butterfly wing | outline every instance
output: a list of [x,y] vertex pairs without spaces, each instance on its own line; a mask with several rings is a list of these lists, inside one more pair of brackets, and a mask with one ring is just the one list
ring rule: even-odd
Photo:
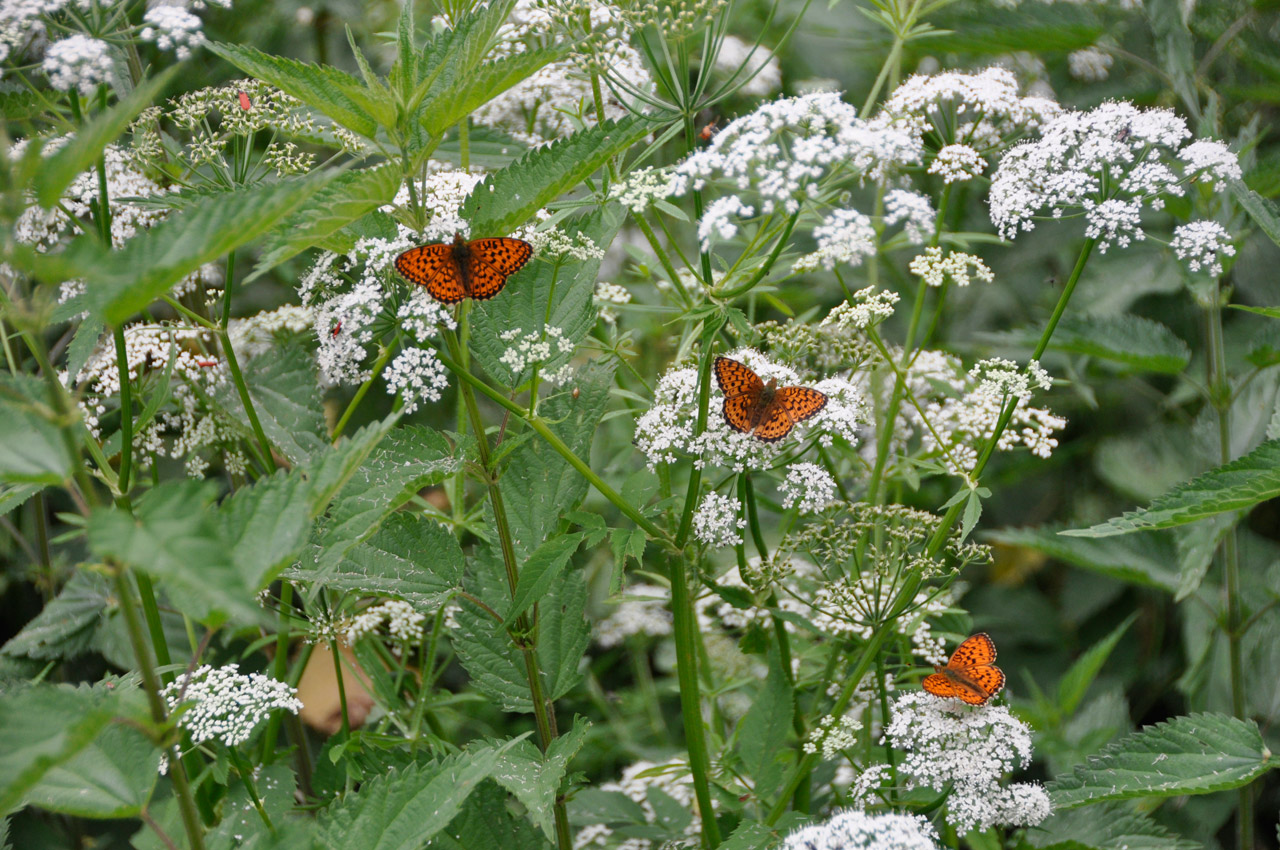
[[983,698],[980,702],[985,702],[1001,690],[1005,683],[1005,676],[999,668],[991,665],[985,665],[967,669],[963,671],[964,676],[974,684],[977,688],[981,689]]
[[533,254],[533,248],[529,243],[522,240],[508,237],[475,239],[467,244],[471,256],[480,260],[505,278],[514,273],[524,266]]
[[726,421],[732,429],[741,433],[750,432],[755,422],[755,414],[759,404],[759,395],[748,392],[731,397],[726,397],[723,408],[723,414]]
[[961,669],[993,664],[997,656],[995,645],[991,639],[986,633],[978,633],[963,641],[949,659],[947,667]]
[[792,429],[795,423],[788,411],[786,405],[780,396],[782,390],[779,390],[762,415],[759,422],[752,435],[765,442],[776,442],[785,437]]
[[939,673],[934,673],[925,677],[922,682],[922,687],[929,693],[942,698],[959,698],[969,702],[969,697],[972,693],[971,689],[966,688],[963,684]]
[[747,394],[757,397],[763,391],[764,383],[755,372],[741,362],[722,356],[718,356],[713,364],[718,386],[727,399]]
[[426,287],[429,293],[439,301],[450,304],[458,303],[468,295],[459,267],[454,259],[452,245],[442,243],[416,247],[402,253],[395,260],[395,268],[408,281]]
[[783,406],[794,423],[799,423],[815,415],[826,406],[828,399],[826,395],[811,388],[795,386],[787,386],[778,389],[775,397]]

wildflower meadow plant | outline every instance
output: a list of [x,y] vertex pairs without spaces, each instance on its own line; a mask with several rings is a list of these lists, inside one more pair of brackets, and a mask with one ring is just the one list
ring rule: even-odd
[[7,621],[0,653],[0,847],[330,848],[927,850],[1226,846],[1255,850],[1273,827],[1277,639],[1273,503],[1280,455],[1280,314],[1266,266],[1277,254],[1276,146],[1259,119],[1280,78],[1266,61],[1273,25],[1221,5],[1047,4],[925,4],[607,0],[444,0],[418,20],[413,3],[371,6],[338,36],[334,8],[98,0],[0,0],[0,218],[0,515]]

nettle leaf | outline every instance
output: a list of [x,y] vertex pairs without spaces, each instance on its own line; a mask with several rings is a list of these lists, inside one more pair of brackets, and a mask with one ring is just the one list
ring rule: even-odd
[[1174,541],[1171,535],[1160,533],[1146,535],[1141,538],[1117,538],[1102,540],[1067,537],[1054,527],[1008,529],[984,533],[983,538],[1010,546],[1029,548],[1078,567],[1125,582],[1175,593],[1179,586],[1179,575],[1175,567],[1177,559]]
[[46,209],[53,208],[76,177],[93,167],[106,147],[124,132],[135,117],[152,103],[174,77],[177,71],[175,66],[139,83],[136,88],[112,107],[98,114],[83,126],[60,148],[45,158],[42,167],[34,174],[33,187],[37,202]]
[[[405,99],[416,123],[423,122],[425,111],[444,102],[448,96],[463,90],[469,76],[474,74],[492,50],[498,31],[507,20],[515,0],[499,0],[476,8],[465,15],[452,26],[435,32],[418,56],[410,44],[402,44],[401,54],[391,72],[392,81],[403,91],[407,82],[414,82],[413,92]],[[404,32],[402,42],[413,34]],[[407,14],[401,21],[407,24]]]
[[340,174],[327,186],[302,205],[285,220],[266,241],[253,271],[243,283],[249,283],[286,260],[317,244],[323,244],[327,239],[347,225],[393,200],[399,185],[400,175],[396,169],[385,164],[372,168]]
[[[302,343],[295,340],[274,348],[270,354],[254,357],[244,368],[245,381],[264,432],[270,442],[292,463],[301,463],[328,447],[319,382],[313,358]],[[220,388],[217,400],[232,417],[232,421],[240,423],[245,439],[255,439],[248,425],[247,415],[234,386],[228,385]]]
[[770,653],[769,673],[760,692],[736,729],[737,749],[747,773],[753,778],[756,794],[762,801],[771,799],[785,771],[789,750],[784,746],[791,727],[794,705],[791,685],[775,653]]
[[536,212],[575,188],[614,156],[626,150],[649,134],[654,126],[645,119],[629,115],[624,119],[595,126],[529,152],[506,168],[491,174],[475,188],[462,207],[460,217],[471,222],[473,236],[506,235],[531,219]]
[[572,729],[552,742],[545,757],[527,738],[511,748],[501,760],[492,778],[512,793],[527,810],[531,818],[551,841],[555,841],[553,808],[555,797],[566,771],[568,763],[583,745],[590,721],[577,716]]
[[1064,535],[1095,538],[1124,534],[1142,530],[1170,528],[1197,521],[1223,512],[1246,509],[1280,495],[1280,440],[1269,440],[1242,457],[1199,476],[1156,499],[1146,508],[1131,512],[1089,528],[1064,531]]
[[320,539],[320,545],[326,552],[321,564],[333,563],[354,545],[374,534],[384,519],[403,505],[422,488],[441,481],[461,468],[461,461],[454,456],[453,448],[441,434],[423,426],[409,426],[393,430],[355,471],[352,477],[336,498],[329,511],[329,520]]
[[158,779],[160,752],[142,732],[130,726],[113,724],[107,726],[85,747],[65,763],[52,767],[26,795],[24,803],[50,811],[81,818],[112,819],[136,817],[144,808]]
[[[558,328],[565,338],[576,345],[588,335],[598,319],[593,300],[600,260],[562,262],[537,260],[516,275],[502,292],[492,300],[480,303],[472,311],[471,347],[475,357],[487,374],[509,387],[518,387],[532,378],[532,368],[515,373],[501,358],[515,344],[502,336],[517,333],[519,337],[532,333],[541,338],[547,326]],[[614,239],[620,220],[613,215],[598,212],[562,225],[568,237],[579,233],[595,245],[607,245]],[[561,352],[553,345],[551,359],[541,365],[542,374],[553,371],[569,361],[573,352]]]
[[1026,839],[1031,846],[1047,850],[1176,850],[1196,850],[1202,846],[1197,842],[1182,838],[1155,821],[1148,815],[1117,803],[1105,803],[1095,807],[1057,810],[1036,829],[1027,831]]
[[118,713],[124,710],[122,688],[110,689],[102,685],[93,688],[64,685],[39,685],[12,690],[0,697],[0,811],[9,812],[19,806],[23,798],[53,769],[69,761],[88,748]]
[[1134,315],[1116,315],[1106,316],[1092,315],[1063,318],[1054,334],[1050,347],[1056,350],[1087,355],[1145,371],[1169,374],[1179,374],[1190,363],[1191,353],[1188,345],[1163,324]]
[[70,477],[71,457],[61,431],[55,423],[53,410],[48,405],[43,385],[36,377],[20,374],[0,374],[0,481],[56,486]]
[[[1228,185],[1232,195],[1259,227],[1275,244],[1280,245],[1280,207],[1272,200],[1251,189],[1242,181],[1230,181]],[[1263,311],[1268,308],[1258,308]]]
[[254,78],[268,82],[300,100],[353,132],[370,139],[376,138],[379,126],[391,127],[395,120],[395,106],[388,92],[369,89],[361,80],[331,66],[307,64],[296,60],[267,54],[248,46],[228,43],[209,43],[207,48]]
[[552,537],[535,550],[521,567],[515,594],[503,624],[508,626],[531,606],[544,596],[583,541],[584,535],[576,532]]
[[242,487],[219,507],[218,516],[221,527],[221,539],[229,548],[231,558],[245,585],[258,591],[270,584],[284,567],[295,561],[307,541],[312,522],[310,514],[310,484],[299,472],[287,473],[280,471],[247,487]]
[[344,436],[336,444],[311,458],[305,468],[311,483],[311,514],[313,518],[321,515],[332,501],[355,476],[360,468],[392,429],[399,417],[394,412],[382,420],[368,424],[349,437]]
[[[562,513],[574,510],[587,494],[587,482],[559,454],[541,439],[533,439],[512,454],[500,482],[518,558],[527,559],[557,523]],[[580,392],[576,399],[568,392],[559,392],[542,403],[538,411],[552,429],[578,457],[589,457],[592,440],[608,401],[614,366],[591,363],[578,370],[575,386]]]
[[462,811],[449,825],[444,832],[438,834],[431,846],[456,850],[550,850],[554,845],[544,839],[536,828],[524,819],[514,817],[509,808],[507,793],[492,780],[487,780],[467,799]]
[[91,513],[87,525],[89,547],[100,557],[112,558],[161,578],[180,608],[206,623],[217,623],[229,617],[239,623],[254,624],[266,621],[266,613],[253,601],[257,588],[246,583],[235,567],[215,513],[211,509],[218,488],[209,481],[175,480],[155,486],[138,500],[134,514],[115,507],[101,508]]
[[74,658],[90,649],[96,632],[105,622],[112,590],[105,578],[99,574],[82,569],[75,572],[56,597],[32,620],[0,649],[4,655],[45,660]]
[[[482,547],[471,560],[465,586],[472,598],[460,597],[457,615],[458,628],[452,634],[452,642],[461,663],[471,677],[471,684],[480,692],[500,705],[505,711],[527,713],[533,710],[526,670],[509,635],[492,612],[501,611],[510,598],[501,557],[496,551]],[[475,600],[482,602],[491,610],[485,610]]]
[[419,112],[422,125],[432,136],[440,136],[480,106],[528,78],[545,66],[562,58],[567,52],[567,47],[556,46],[549,48],[538,48],[483,63],[463,78],[454,80],[451,88],[429,94]]
[[401,512],[391,515],[370,539],[350,549],[342,560],[322,571],[310,566],[293,567],[288,573],[291,578],[335,589],[369,595],[393,597],[407,601],[419,611],[431,613],[461,586],[464,563],[463,553],[452,533],[435,521],[417,514]]
[[0,485],[0,516],[3,516],[14,510],[45,489],[45,485],[39,484],[17,484],[13,485]]
[[538,611],[538,654],[546,685],[547,697],[552,700],[559,699],[578,685],[584,677],[579,666],[590,642],[590,624],[585,617],[587,594],[586,583],[581,571],[570,571],[563,574],[546,597],[540,603]]
[[1249,783],[1273,767],[1272,758],[1255,723],[1220,714],[1193,714],[1150,726],[1111,745],[1082,765],[1075,766],[1072,776],[1059,776],[1047,786],[1055,808],[1072,808],[1098,802],[1139,797],[1162,797],[1209,793],[1235,788]]
[[331,806],[321,822],[319,838],[324,846],[336,850],[358,847],[362,850],[415,850],[449,824],[478,784],[492,774],[506,748],[476,747],[434,763],[415,764],[368,779],[358,789]]

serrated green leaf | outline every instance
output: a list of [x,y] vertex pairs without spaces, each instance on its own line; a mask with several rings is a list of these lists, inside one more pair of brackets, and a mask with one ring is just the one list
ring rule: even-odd
[[382,420],[363,426],[354,435],[342,437],[335,445],[311,457],[305,468],[312,485],[310,492],[312,518],[318,517],[325,511],[331,502],[356,475],[360,468],[392,429],[399,417],[394,412]]
[[65,685],[41,685],[18,689],[0,696],[0,811],[11,812],[31,789],[52,769],[67,762],[88,747],[113,718],[119,706],[119,696],[105,687],[90,688]]
[[1200,101],[1196,79],[1194,39],[1187,23],[1187,14],[1179,0],[1152,0],[1143,6],[1150,22],[1156,51],[1162,67],[1168,75],[1174,90],[1182,100],[1185,108],[1193,115],[1198,116],[1200,112]]
[[1131,538],[1096,540],[1066,537],[1055,527],[1008,529],[986,533],[985,539],[1012,546],[1024,546],[1068,563],[1121,581],[1175,593],[1180,579],[1174,569],[1176,554],[1172,537],[1160,534],[1145,536],[1141,539]]
[[1064,317],[1055,332],[1050,347],[1056,350],[1087,355],[1146,371],[1169,374],[1179,374],[1191,360],[1190,348],[1169,329],[1160,323],[1134,315],[1095,316]]
[[122,324],[191,272],[262,235],[326,185],[335,172],[317,172],[305,177],[246,187],[197,199],[191,205],[131,239],[120,249],[105,248],[91,235],[80,236],[61,253],[37,255],[33,264],[37,276],[49,283],[76,278],[85,278],[88,285],[83,307],[111,326]]
[[1029,844],[1042,850],[1197,850],[1202,845],[1174,834],[1147,815],[1118,803],[1106,803],[1086,808],[1058,810],[1034,830],[1028,830],[1026,837]]
[[1130,616],[1103,639],[1091,647],[1063,674],[1058,684],[1058,710],[1065,716],[1072,716],[1094,680],[1120,639],[1136,619],[1136,613]]
[[1156,499],[1146,508],[1130,512],[1089,528],[1064,531],[1064,535],[1080,537],[1106,537],[1143,530],[1172,528],[1228,511],[1245,509],[1280,495],[1280,440],[1270,440],[1238,459],[1199,476]]
[[24,803],[49,811],[81,818],[112,819],[136,817],[146,804],[157,781],[160,752],[139,729],[114,724],[106,727],[85,747],[65,763],[52,767],[25,796]]
[[1209,793],[1235,788],[1250,783],[1273,766],[1256,723],[1219,714],[1195,714],[1150,726],[1111,745],[1082,765],[1076,766],[1071,776],[1059,776],[1047,786],[1055,808],[1071,808],[1105,801],[1142,797],[1162,797]]
[[460,814],[427,846],[432,850],[550,850],[554,845],[543,838],[539,831],[522,818],[515,818],[509,809],[508,796],[494,781],[486,781],[469,797]]
[[513,794],[527,810],[531,818],[549,840],[555,841],[553,808],[557,791],[564,776],[569,762],[582,746],[590,722],[581,717],[577,717],[571,730],[553,741],[545,757],[527,740],[521,741],[507,752],[493,773],[493,779]]
[[369,850],[415,850],[449,823],[478,784],[491,775],[505,749],[495,750],[489,747],[479,747],[449,757],[437,763],[412,765],[366,780],[359,789],[331,806],[320,827],[320,838],[323,845],[334,850],[348,850],[353,847]]
[[557,47],[530,50],[484,63],[463,78],[454,81],[454,86],[431,93],[424,101],[419,113],[423,127],[433,136],[440,136],[480,106],[528,78],[545,66],[563,57],[566,52],[565,48]]
[[499,704],[505,711],[527,713],[533,710],[526,671],[510,637],[493,614],[478,605],[475,599],[483,602],[493,611],[501,611],[510,596],[500,555],[483,547],[471,561],[465,587],[472,598],[460,597],[457,616],[458,628],[453,632],[452,641],[460,661],[470,676],[475,689]]
[[510,607],[505,615],[504,626],[509,627],[513,621],[541,599],[578,549],[583,539],[582,533],[553,536],[534,551],[521,567],[518,583]]
[[603,790],[597,787],[587,787],[578,791],[568,803],[568,811],[571,822],[577,825],[606,824],[612,825],[625,824],[645,824],[647,819],[643,808],[629,797],[620,792]]
[[602,166],[609,158],[626,150],[651,132],[653,125],[643,118],[629,116],[619,121],[595,126],[528,153],[506,168],[490,175],[474,189],[461,210],[460,217],[470,222],[473,236],[505,235],[530,220],[537,211],[577,186]]
[[585,616],[587,593],[585,579],[580,571],[570,571],[562,575],[539,607],[538,632],[538,657],[545,681],[548,699],[555,700],[561,698],[578,685],[583,678],[580,665],[590,643],[591,633],[590,625]]
[[[301,342],[290,342],[272,349],[271,354],[252,358],[244,368],[245,382],[264,432],[270,442],[292,463],[302,463],[328,447],[319,382],[313,359]],[[215,400],[227,413],[231,422],[239,424],[244,438],[251,440],[255,439],[238,393],[229,381],[216,392]]]
[[58,485],[70,476],[71,458],[61,432],[53,420],[54,413],[47,403],[43,384],[31,375],[19,374],[0,374],[0,481],[44,485]]
[[761,690],[736,730],[737,748],[747,773],[752,779],[756,794],[763,801],[770,801],[782,779],[789,757],[785,743],[791,727],[794,708],[792,688],[788,676],[781,666],[777,656],[775,652],[769,656],[769,672]]
[[96,631],[104,623],[111,593],[108,583],[100,574],[79,569],[51,602],[0,649],[3,654],[45,660],[74,658],[89,649]]
[[514,0],[499,0],[482,6],[474,7],[451,27],[435,32],[414,62],[418,77],[412,96],[406,99],[406,104],[414,116],[414,123],[420,122],[425,103],[439,101],[450,92],[457,91],[469,75],[473,74],[491,51],[500,28],[506,22],[514,4]]
[[341,174],[284,220],[266,241],[253,271],[243,283],[250,283],[284,261],[315,245],[322,244],[335,233],[357,219],[392,201],[399,186],[399,172],[388,165],[384,164],[376,167]]
[[344,559],[323,572],[310,565],[294,567],[288,574],[294,579],[336,589],[374,596],[386,596],[405,600],[424,613],[433,612],[460,587],[464,565],[463,554],[454,536],[436,521],[401,511],[388,518],[371,538],[348,551]]
[[54,206],[75,178],[93,166],[101,156],[104,149],[125,131],[136,116],[151,104],[174,77],[180,66],[174,66],[138,84],[136,88],[112,107],[94,117],[77,131],[63,146],[45,159],[42,167],[36,172],[33,187],[38,203],[46,209]]
[[369,139],[376,138],[379,126],[391,127],[395,119],[395,107],[388,92],[370,90],[358,79],[333,67],[307,64],[296,60],[267,54],[248,46],[228,43],[209,43],[206,48],[253,77],[270,83],[352,131]]
[[246,587],[261,590],[270,584],[284,567],[294,562],[306,544],[311,526],[310,505],[310,484],[301,474],[280,472],[241,489],[219,506],[218,517],[221,529],[221,540],[228,546],[230,556]]
[[17,484],[13,485],[0,485],[0,516],[4,516],[23,504],[44,489],[46,485],[36,484]]

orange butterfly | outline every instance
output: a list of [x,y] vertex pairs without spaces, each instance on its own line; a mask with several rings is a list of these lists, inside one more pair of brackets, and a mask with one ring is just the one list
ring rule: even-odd
[[533,247],[523,240],[507,237],[489,238],[467,241],[458,233],[453,242],[432,244],[413,248],[399,255],[395,260],[396,270],[410,282],[424,286],[435,299],[448,304],[457,303],[468,297],[483,300],[497,295],[506,285],[508,277],[520,269],[532,257]]
[[725,397],[723,414],[730,427],[739,432],[748,433],[765,442],[775,442],[785,437],[797,423],[804,421],[822,410],[828,400],[826,395],[814,389],[797,386],[778,387],[775,378],[766,383],[752,370],[741,362],[719,355],[713,363],[718,384]]
[[925,677],[922,683],[924,690],[938,697],[958,698],[971,705],[982,705],[1003,688],[1005,681],[1004,673],[994,664],[997,654],[993,641],[986,633],[979,633],[968,638],[956,649],[945,666],[935,666],[935,673]]

